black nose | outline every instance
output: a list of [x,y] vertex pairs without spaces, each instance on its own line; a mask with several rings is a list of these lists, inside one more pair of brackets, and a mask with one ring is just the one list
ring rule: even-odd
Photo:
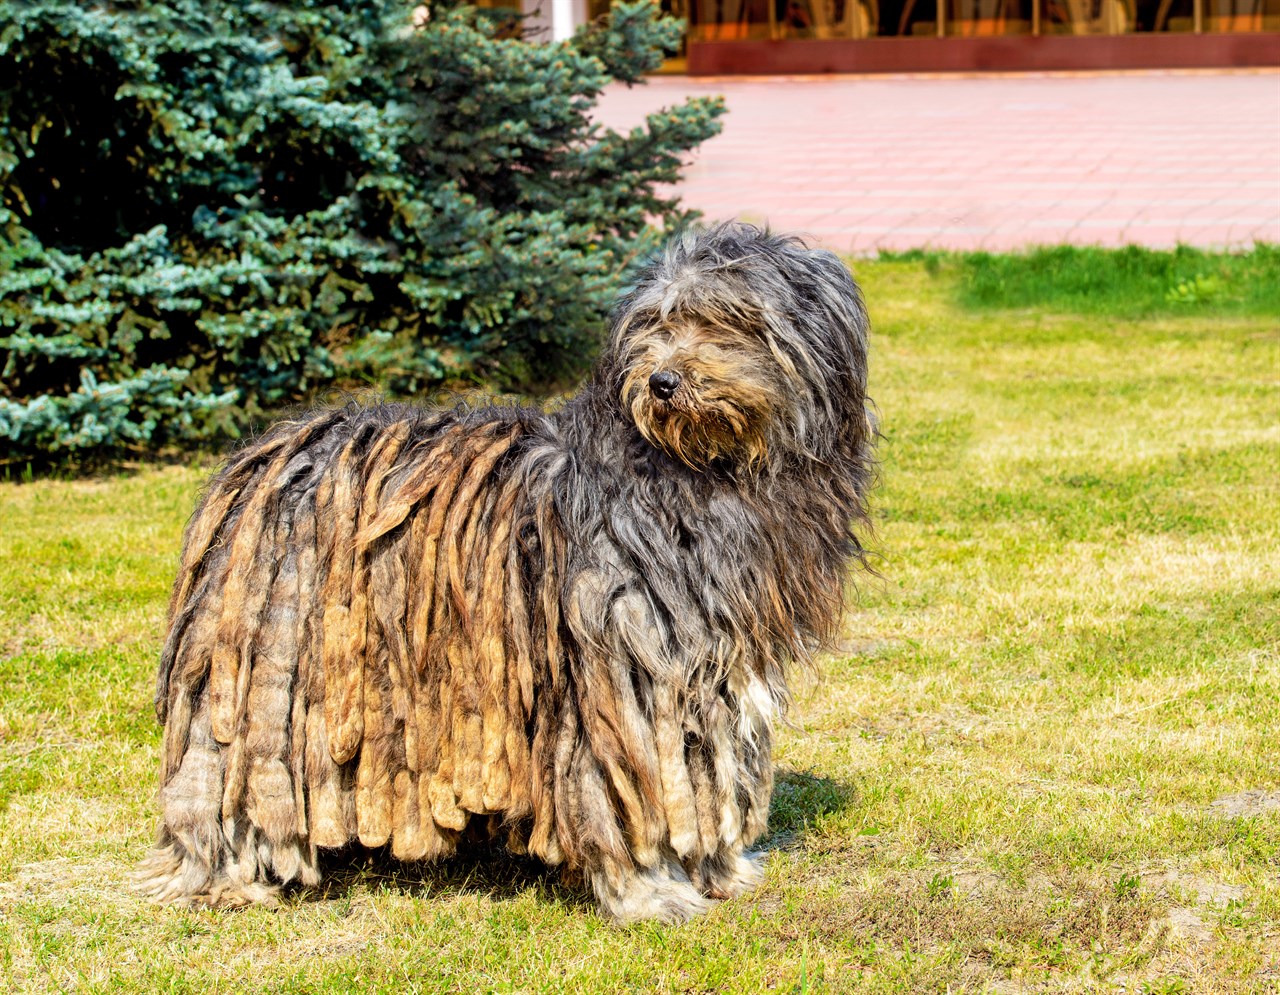
[[678,374],[668,371],[660,371],[651,375],[649,382],[650,389],[659,399],[666,400],[670,399],[681,383],[681,378]]

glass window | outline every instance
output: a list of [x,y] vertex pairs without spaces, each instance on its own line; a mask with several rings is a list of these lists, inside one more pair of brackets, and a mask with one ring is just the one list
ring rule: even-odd
[[937,8],[935,0],[879,0],[878,9],[878,29],[875,33],[881,36],[904,37],[936,36],[937,32],[936,12]]
[[1017,34],[1030,34],[1032,30],[1032,0],[947,0],[945,28],[946,34],[951,36],[970,37]]
[[1265,30],[1274,30],[1280,18],[1280,5],[1266,0],[1203,0],[1202,29],[1207,32],[1257,32]]
[[1192,32],[1194,28],[1194,0],[1136,0],[1134,31],[1163,33],[1170,32]]
[[688,9],[690,39],[698,41],[724,41],[754,39],[766,39],[770,37],[769,3],[773,0],[689,0]]
[[775,0],[775,14],[778,26],[778,36],[784,38],[800,38],[837,39],[864,38],[877,33],[878,7],[876,0]]
[[1134,25],[1133,0],[1042,0],[1041,30],[1043,34],[1095,35],[1120,34],[1131,32]]

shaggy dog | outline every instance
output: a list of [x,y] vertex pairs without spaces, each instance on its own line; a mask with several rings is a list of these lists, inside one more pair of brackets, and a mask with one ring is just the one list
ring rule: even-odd
[[155,707],[164,727],[159,843],[139,873],[153,898],[230,905],[270,899],[282,882],[318,883],[321,851],[357,841],[406,861],[437,860],[473,840],[500,837],[511,850],[584,874],[605,913],[617,920],[684,920],[759,882],[759,860],[745,849],[764,832],[772,793],[772,727],[788,700],[787,670],[806,661],[838,622],[848,566],[862,562],[874,434],[865,398],[867,318],[858,288],[838,257],[744,224],[678,236],[618,300],[604,353],[585,388],[561,409],[348,407],[281,423],[229,459],[188,524],[158,676]]

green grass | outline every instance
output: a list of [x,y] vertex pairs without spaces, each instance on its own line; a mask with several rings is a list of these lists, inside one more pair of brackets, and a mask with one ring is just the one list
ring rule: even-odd
[[[1269,292],[1244,273],[1277,265],[1267,249],[1251,258],[1203,257],[1242,303],[1162,303],[1155,275],[1148,290],[1046,293],[1039,306],[1031,258],[904,256],[856,264],[876,323],[872,375],[884,433],[877,579],[860,580],[840,645],[824,662],[822,679],[804,686],[778,749],[780,772],[768,838],[768,877],[760,890],[684,927],[608,927],[576,890],[523,861],[497,854],[423,871],[357,861],[339,868],[321,895],[295,898],[283,911],[195,912],[151,908],[125,892],[126,873],[151,840],[159,733],[151,713],[151,677],[182,528],[205,471],[171,466],[99,479],[0,483],[0,974],[12,991],[511,992],[910,992],[977,991],[1280,992],[1280,338]],[[977,274],[1004,272],[1001,295],[974,297]],[[1175,262],[1148,259],[1144,272],[1159,275]]]
[[1114,317],[1147,317],[1157,315],[1248,315],[1273,318],[1280,314],[1280,246],[1264,244],[1247,253],[1224,254],[1182,245],[1172,252],[1130,246],[1120,250],[1067,246],[1045,247],[1017,254],[907,252],[884,254],[885,261],[924,261],[930,273],[949,268],[958,277],[955,287],[958,303],[969,309],[1035,309]]

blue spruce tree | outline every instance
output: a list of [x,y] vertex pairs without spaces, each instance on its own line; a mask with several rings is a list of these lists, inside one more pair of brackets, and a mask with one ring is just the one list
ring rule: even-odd
[[592,350],[605,308],[629,261],[652,247],[656,229],[684,224],[687,215],[656,187],[676,179],[683,155],[718,130],[719,102],[698,99],[650,116],[646,126],[624,135],[593,125],[589,115],[604,86],[617,79],[635,83],[678,39],[679,26],[646,1],[614,4],[609,19],[558,45],[523,41],[514,18],[450,3],[416,9],[412,0],[271,3],[254,0],[118,0],[84,3],[0,2],[0,458],[61,458],[234,434],[259,416],[334,386],[373,384],[390,393],[411,394],[449,379],[519,386],[563,372]]

